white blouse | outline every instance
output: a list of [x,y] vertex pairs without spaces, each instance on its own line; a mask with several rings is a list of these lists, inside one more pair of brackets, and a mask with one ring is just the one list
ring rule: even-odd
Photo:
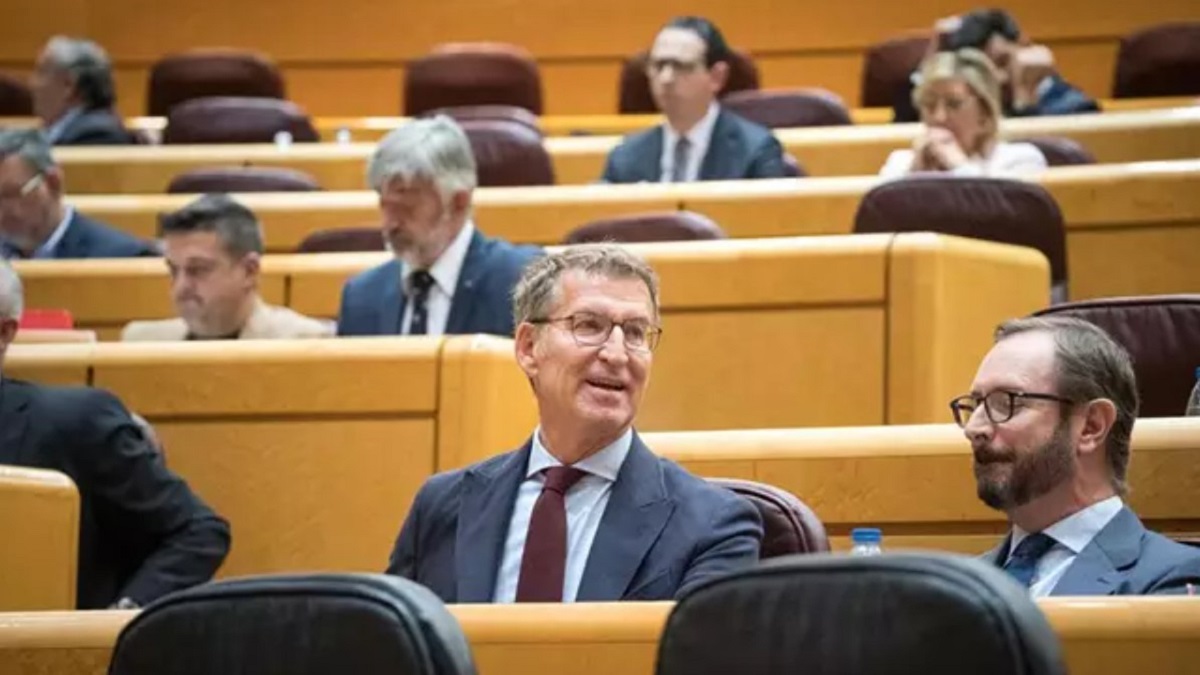
[[[1048,168],[1047,161],[1039,149],[1032,144],[1020,142],[1012,143],[998,142],[988,158],[970,157],[968,161],[955,169],[943,173],[960,176],[998,176],[1038,172]],[[902,149],[891,152],[879,174],[887,179],[910,175],[914,156],[913,149]]]

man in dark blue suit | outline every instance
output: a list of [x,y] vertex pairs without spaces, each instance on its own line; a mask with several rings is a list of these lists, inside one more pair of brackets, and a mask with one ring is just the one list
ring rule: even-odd
[[396,258],[360,274],[344,286],[338,322],[338,335],[453,334],[488,333],[511,337],[514,327],[510,308],[512,289],[526,264],[541,252],[535,247],[521,247],[483,235],[471,220],[472,193],[477,183],[476,165],[468,139],[460,127],[449,117],[441,116],[408,123],[385,136],[370,161],[368,173],[371,186],[379,193],[385,242]]
[[1049,317],[1009,321],[997,330],[997,343],[982,362],[970,394],[955,399],[950,405],[973,448],[978,494],[984,503],[1006,513],[1013,527],[1000,545],[985,556],[1031,590],[1033,597],[1076,595],[1124,595],[1192,593],[1200,587],[1200,551],[1148,531],[1122,500],[1130,454],[1130,441],[1138,407],[1137,388],[1129,354],[1097,326],[1075,318]]
[[771,131],[721,108],[716,99],[728,76],[730,51],[720,31],[705,18],[681,17],[672,20],[660,31],[649,53],[647,71],[652,94],[665,119],[664,124],[626,138],[608,157],[602,180],[609,183],[676,182],[703,180],[730,180],[786,177],[782,148]]
[[[1096,101],[1069,83],[1056,72],[1052,52],[1042,44],[1022,44],[1022,34],[1014,18],[1004,10],[984,9],[939,21],[935,27],[936,41],[932,46],[937,49],[951,51],[966,48],[978,49],[988,55],[1003,77],[1005,88],[1005,116],[1036,116],[1077,114],[1099,111]],[[914,122],[919,120],[919,114],[912,100],[912,88],[916,85],[914,72],[910,85],[894,103],[894,122]]]
[[516,357],[537,398],[540,424],[522,448],[459,470],[434,476],[421,488],[410,509],[391,556],[388,572],[423,583],[447,602],[555,602],[671,599],[706,579],[755,564],[759,550],[762,528],[755,508],[730,491],[712,485],[649,451],[632,427],[650,373],[653,351],[660,337],[657,280],[647,263],[616,245],[574,247],[532,262],[515,290]]
[[34,130],[0,131],[0,255],[7,258],[112,258],[157,255],[156,249],[150,244],[84,216],[63,202],[64,180],[60,167],[55,163],[49,146],[41,132]]
[[115,87],[108,55],[98,44],[87,40],[57,36],[49,40],[38,59],[31,81],[31,89],[35,113],[41,120],[48,140],[55,145],[127,145],[135,141],[113,110],[116,100]]

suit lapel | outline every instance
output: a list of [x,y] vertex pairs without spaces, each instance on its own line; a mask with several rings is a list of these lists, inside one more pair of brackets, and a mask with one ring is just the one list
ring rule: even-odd
[[657,460],[635,432],[629,454],[619,472],[592,546],[577,594],[577,601],[594,601],[615,600],[624,597],[649,550],[659,538],[675,506],[666,492],[662,470]]
[[385,283],[380,297],[379,334],[386,335],[397,335],[401,333],[402,323],[406,299],[402,289],[401,278],[402,267],[398,261],[392,260],[386,269]]
[[1135,565],[1140,555],[1142,541],[1146,530],[1136,515],[1126,507],[1122,509],[1078,555],[1051,592],[1052,596],[1089,595],[1107,595],[1113,593],[1122,580],[1125,571]]
[[86,225],[78,211],[72,211],[71,217],[63,234],[54,251],[54,258],[72,258],[81,257],[87,249],[87,238]]
[[490,474],[481,470],[470,470],[464,478],[457,522],[455,552],[456,577],[458,585],[456,596],[457,602],[480,603],[492,602],[503,544],[506,539],[518,490],[525,476],[531,444],[527,442],[521,449],[513,453]]
[[634,169],[638,175],[633,182],[646,182],[657,183],[662,181],[662,156],[665,139],[665,131],[661,123],[648,137],[644,156],[640,157],[637,165]]
[[488,250],[486,238],[477,228],[473,234],[459,274],[458,282],[451,300],[451,305],[445,328],[445,334],[464,334],[472,331],[468,330],[478,306],[478,296],[482,289],[482,278],[487,270],[486,261]]
[[708,148],[699,172],[698,180],[718,180],[731,177],[727,159],[735,156],[735,151],[726,147],[731,141],[730,136],[732,122],[728,119],[728,115],[723,109],[719,113],[713,128]]
[[27,465],[29,460],[22,458],[23,441],[28,423],[28,416],[29,394],[26,386],[6,378],[0,381],[0,464]]

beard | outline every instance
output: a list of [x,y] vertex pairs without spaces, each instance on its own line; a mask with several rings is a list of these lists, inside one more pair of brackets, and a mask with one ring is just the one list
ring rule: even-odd
[[1073,476],[1075,472],[1074,453],[1070,443],[1068,424],[1060,422],[1051,438],[1044,444],[1032,452],[1014,452],[1000,453],[982,446],[974,446],[975,460],[974,469],[978,497],[991,508],[1006,511],[1023,505],[1046,494]]

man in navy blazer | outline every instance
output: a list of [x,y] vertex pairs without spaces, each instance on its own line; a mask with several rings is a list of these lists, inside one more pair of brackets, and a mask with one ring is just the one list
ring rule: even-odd
[[970,394],[955,399],[950,405],[972,446],[978,495],[985,504],[1006,513],[1013,527],[1002,543],[984,557],[1006,570],[1035,597],[1073,595],[1191,594],[1200,588],[1200,551],[1148,531],[1122,500],[1130,454],[1130,440],[1138,408],[1137,388],[1129,354],[1099,327],[1076,318],[1038,317],[1010,321],[998,327],[996,344],[982,362]]
[[0,255],[6,258],[64,259],[69,258],[114,258],[158,255],[157,249],[152,245],[85,216],[63,203],[64,181],[61,170],[52,157],[50,147],[42,133],[35,130],[0,131],[0,197],[5,207],[0,210]]
[[35,114],[41,119],[48,140],[55,145],[123,145],[132,144],[134,140],[112,108],[117,101],[109,56],[93,41],[56,36],[49,40],[39,57],[30,82]]
[[370,160],[368,175],[372,187],[379,193],[385,243],[396,258],[351,278],[343,288],[337,335],[454,334],[487,333],[511,337],[514,327],[511,312],[511,292],[526,264],[541,252],[536,247],[518,246],[482,234],[471,220],[472,193],[477,183],[476,165],[469,142],[461,128],[451,118],[441,116],[409,122],[384,137]]
[[786,177],[782,147],[771,131],[721,108],[716,99],[728,76],[730,51],[720,31],[707,19],[696,17],[680,17],[669,22],[658,34],[648,56],[647,73],[652,94],[665,119],[664,124],[626,138],[608,157],[601,181],[611,183],[660,182],[680,182],[702,180],[731,180]]
[[669,460],[655,456],[634,431],[633,424],[650,372],[653,352],[660,336],[657,279],[645,262],[616,245],[571,247],[531,263],[517,287],[514,301],[517,324],[514,353],[537,398],[540,424],[526,443],[517,450],[429,479],[415,498],[394,547],[387,572],[423,583],[446,602],[555,602],[671,599],[706,579],[756,564],[762,533],[757,510],[739,496],[693,475]]

